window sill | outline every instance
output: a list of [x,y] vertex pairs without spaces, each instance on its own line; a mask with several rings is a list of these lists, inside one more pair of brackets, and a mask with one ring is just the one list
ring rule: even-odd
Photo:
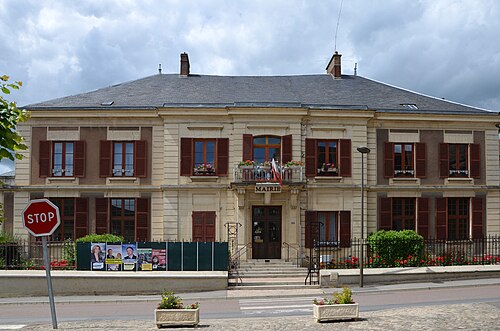
[[460,185],[467,184],[474,185],[474,180],[473,178],[463,177],[452,177],[448,178],[445,178],[444,184],[447,185]]
[[60,176],[62,177],[47,177],[46,180],[46,185],[55,184],[59,185],[63,184],[70,185],[78,185],[79,183],[79,178],[75,177],[66,177]]
[[190,176],[191,181],[194,182],[216,182],[219,178],[219,176],[213,175],[201,176],[203,175],[198,175],[194,176]]
[[315,181],[333,181],[338,182],[342,181],[343,177],[337,176],[316,176],[314,177]]
[[140,180],[136,177],[107,177],[106,180],[106,184],[133,184],[138,185],[140,184]]
[[404,185],[411,184],[420,185],[420,178],[408,177],[395,177],[389,179],[389,185]]

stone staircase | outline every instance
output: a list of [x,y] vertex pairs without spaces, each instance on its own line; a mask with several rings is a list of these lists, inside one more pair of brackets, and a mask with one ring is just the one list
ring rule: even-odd
[[268,260],[261,260],[255,259],[253,260],[241,261],[238,274],[230,275],[229,280],[229,289],[238,290],[249,290],[253,289],[257,290],[268,289],[284,289],[309,288],[320,287],[316,285],[305,285],[304,282],[308,272],[308,269],[304,267],[298,267],[292,262],[287,262],[283,260],[278,260],[274,259]]

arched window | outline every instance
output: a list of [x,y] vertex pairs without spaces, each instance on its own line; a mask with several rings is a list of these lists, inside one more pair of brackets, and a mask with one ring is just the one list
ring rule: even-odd
[[253,138],[253,149],[254,161],[258,163],[263,163],[266,161],[271,161],[274,157],[274,159],[279,165],[281,153],[281,138],[273,136],[257,136]]

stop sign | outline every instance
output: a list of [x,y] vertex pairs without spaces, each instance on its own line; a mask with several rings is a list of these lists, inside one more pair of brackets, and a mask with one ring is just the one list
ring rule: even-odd
[[25,208],[22,213],[23,226],[34,236],[47,236],[52,234],[60,224],[60,219],[59,208],[47,199],[38,199],[34,200],[31,200]]

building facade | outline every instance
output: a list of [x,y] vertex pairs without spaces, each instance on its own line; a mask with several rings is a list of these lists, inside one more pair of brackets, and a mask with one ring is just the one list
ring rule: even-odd
[[[90,233],[115,233],[133,241],[177,240],[186,241],[230,241],[231,250],[244,249],[246,258],[283,258],[291,251],[300,255],[314,237],[330,245],[349,246],[351,238],[361,236],[361,212],[365,213],[364,235],[382,229],[414,229],[425,237],[450,240],[482,237],[500,233],[500,167],[498,155],[498,134],[499,114],[418,94],[364,78],[340,74],[340,55],[336,53],[328,65],[326,74],[299,76],[207,76],[190,74],[188,54],[181,54],[180,74],[160,74],[78,95],[66,97],[28,106],[32,118],[18,127],[29,148],[16,166],[15,185],[3,189],[4,203],[12,216],[3,226],[19,236],[29,237],[21,223],[21,212],[30,199],[46,197],[60,206],[62,223],[53,240],[74,239]],[[371,149],[365,158],[365,206],[361,206],[362,155],[356,149],[361,146]]]

